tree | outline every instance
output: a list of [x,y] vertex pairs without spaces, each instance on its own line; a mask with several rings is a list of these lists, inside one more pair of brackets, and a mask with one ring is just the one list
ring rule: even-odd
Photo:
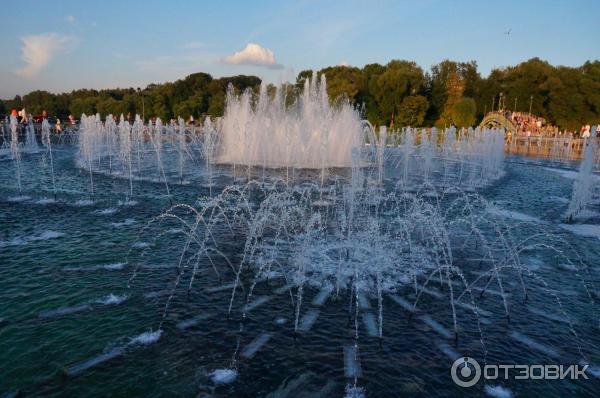
[[423,88],[424,77],[422,69],[417,66],[415,62],[393,60],[386,65],[386,70],[375,78],[372,94],[375,103],[378,107],[383,119],[384,124],[389,124],[393,115],[397,113],[400,105],[406,96],[419,94]]
[[360,69],[355,67],[339,66],[325,68],[319,71],[318,75],[325,74],[327,83],[327,92],[331,101],[335,101],[342,97],[349,99],[352,103],[356,101],[359,93],[363,88],[365,84],[364,77]]
[[127,114],[128,110],[124,102],[120,101],[109,96],[104,98],[99,99],[96,105],[96,111],[104,116],[111,114],[117,116],[121,114]]
[[457,124],[456,120],[454,120],[455,116],[455,108],[462,100],[465,87],[465,84],[457,70],[449,71],[445,80],[445,90],[444,94],[445,100],[442,112],[439,119],[436,123],[439,127],[445,127],[453,124]]
[[91,97],[82,97],[74,99],[71,103],[69,108],[70,112],[74,117],[79,118],[82,114],[91,115],[96,114],[96,97],[95,96]]
[[[427,124],[439,123],[442,118],[442,114],[446,111],[445,119],[447,119],[455,102],[459,100],[462,95],[478,98],[481,90],[482,80],[477,70],[477,65],[475,61],[461,63],[448,60],[445,60],[438,64],[431,67],[431,72],[426,75],[426,91],[430,104],[426,118]],[[454,85],[456,88],[459,81],[462,92],[459,97],[449,98],[449,86]],[[483,117],[483,108],[480,113]],[[452,102],[447,104],[448,99]]]
[[477,108],[476,103],[474,99],[469,97],[463,97],[453,105],[452,114],[451,120],[454,125],[458,127],[469,127],[475,125]]
[[212,96],[209,103],[208,112],[209,115],[215,117],[224,116],[225,102],[226,97],[224,92],[219,92]]
[[426,112],[428,107],[428,100],[423,96],[411,96],[405,97],[398,109],[397,116],[394,123],[398,126],[410,126],[417,127],[422,126],[424,121]]

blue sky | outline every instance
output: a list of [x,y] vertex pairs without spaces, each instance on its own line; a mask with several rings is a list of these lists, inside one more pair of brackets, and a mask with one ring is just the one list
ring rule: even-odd
[[[587,60],[600,58],[600,0],[496,1],[479,0],[347,1],[152,1],[106,0],[101,2],[71,1],[21,1],[14,4],[12,18],[6,6],[0,29],[0,98],[8,98],[37,89],[59,92],[80,88],[135,87],[154,82],[172,81],[198,71],[204,71],[218,77],[236,74],[254,74],[275,83],[292,78],[301,70],[340,64],[359,66],[374,62],[385,63],[392,59],[414,60],[425,69],[447,58],[461,61],[476,60],[484,76],[493,68],[511,65],[536,56],[555,64],[578,66]],[[503,34],[511,28],[511,35]]]

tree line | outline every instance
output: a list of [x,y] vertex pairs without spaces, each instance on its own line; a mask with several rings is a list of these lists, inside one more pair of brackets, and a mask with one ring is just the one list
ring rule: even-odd
[[[363,110],[364,116],[374,125],[415,126],[475,126],[487,112],[501,108],[532,113],[565,130],[578,131],[583,124],[600,124],[600,61],[589,61],[578,67],[554,66],[536,57],[515,66],[495,69],[486,77],[482,77],[475,61],[467,62],[444,61],[425,71],[414,62],[402,60],[393,60],[386,64],[369,64],[361,68],[346,66],[327,67],[318,71],[317,75],[326,74],[327,90],[332,101],[348,100]],[[166,120],[177,116],[201,118],[206,115],[223,116],[227,88],[230,83],[240,92],[247,89],[257,91],[262,81],[257,77],[244,75],[215,79],[207,73],[194,73],[181,80],[160,84],[151,84],[144,88],[93,90],[87,89],[75,90],[70,93],[54,94],[44,91],[37,91],[0,102],[0,113],[25,107],[28,112],[38,114],[45,110],[50,114],[63,118],[70,114],[78,116],[82,113],[121,114],[144,114],[146,118],[156,116]],[[286,86],[291,98],[301,90],[304,81],[313,71],[303,71],[298,74],[295,84]]]

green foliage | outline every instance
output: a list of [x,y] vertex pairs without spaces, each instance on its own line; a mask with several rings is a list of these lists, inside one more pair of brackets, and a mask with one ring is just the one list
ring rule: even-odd
[[356,102],[359,92],[365,87],[365,81],[360,69],[355,67],[339,66],[325,68],[319,71],[319,76],[325,74],[327,81],[327,92],[331,100],[336,100],[342,97],[349,99],[352,102]]
[[417,95],[419,96],[406,96],[399,107],[395,123],[398,126],[408,126],[417,127],[422,126],[424,121],[426,112],[428,107],[428,100],[423,96]]
[[[528,112],[531,103],[531,112],[564,129],[578,131],[582,124],[600,124],[600,61],[587,62],[579,67],[555,67],[540,59],[534,58],[517,65],[493,70],[487,78],[481,78],[475,62],[457,62],[445,60],[434,66],[426,73],[414,62],[394,60],[385,65],[374,63],[361,68],[342,66],[327,67],[316,72],[317,76],[326,75],[330,100],[347,99],[363,109],[363,116],[374,125],[389,125],[393,119],[396,126],[449,125],[465,126],[477,124],[486,113],[501,106],[505,109]],[[166,120],[177,116],[198,118],[206,115],[223,116],[227,86],[233,85],[237,94],[249,89],[256,93],[261,82],[258,77],[241,75],[216,79],[205,73],[194,73],[182,79],[162,84],[151,84],[144,88],[121,88],[101,90],[79,89],[70,93],[54,94],[40,90],[0,102],[0,114],[25,107],[29,113],[39,114],[45,109],[50,115],[65,118],[69,113],[79,117],[81,113],[121,114],[145,112],[146,118],[156,116]],[[295,83],[285,86],[285,103],[290,106],[302,91],[304,83],[314,73],[308,69],[299,73]],[[268,87],[269,96],[274,94],[274,87]]]
[[78,97],[71,102],[69,109],[71,114],[77,117],[85,113],[87,115],[91,115],[96,113],[96,97]]
[[463,97],[453,105],[452,112],[452,123],[457,127],[466,127],[473,126],[476,121],[476,114],[477,108],[476,103],[474,99],[469,97]]

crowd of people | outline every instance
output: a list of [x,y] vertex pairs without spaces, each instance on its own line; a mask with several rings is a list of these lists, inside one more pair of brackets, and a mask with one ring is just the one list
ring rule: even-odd
[[577,138],[588,138],[591,134],[591,127],[589,124],[583,125],[579,131],[561,131],[558,126],[550,124],[543,118],[530,113],[511,111],[507,110],[503,112],[505,117],[513,122],[516,127],[516,135],[523,137],[552,137],[556,138],[560,137]]
[[[59,118],[50,118],[47,111],[43,110],[41,115],[34,115],[27,112],[25,108],[20,110],[12,109],[9,115],[15,117],[19,126],[22,128],[27,126],[30,122],[35,123],[41,123],[45,119],[50,119],[56,133],[60,134],[63,130],[63,124]],[[77,121],[73,115],[69,115],[66,124],[65,128],[71,128],[77,126]],[[9,116],[7,115],[4,122],[6,124],[10,123],[8,122]]]

